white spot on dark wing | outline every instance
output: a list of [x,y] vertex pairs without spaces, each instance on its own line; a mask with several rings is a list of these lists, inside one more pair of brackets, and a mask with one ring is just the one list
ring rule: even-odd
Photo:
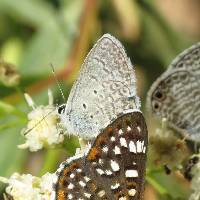
[[141,143],[141,146],[143,152],[144,143],[144,139]]
[[104,173],[104,171],[102,169],[98,168],[96,170],[98,174],[103,175]]
[[115,146],[115,148],[113,150],[116,156],[117,155],[121,154],[120,148],[117,146]]
[[73,197],[73,195],[72,194],[68,194],[68,199],[72,199]]
[[137,126],[137,129],[140,134],[141,130],[140,126]]
[[136,190],[134,189],[129,189],[128,193],[130,197],[131,196],[135,196],[136,192]]
[[103,197],[105,195],[105,191],[103,190],[102,190],[98,192],[98,196],[101,197]]
[[138,140],[136,143],[137,147],[137,153],[141,153],[142,151],[142,142]]
[[96,165],[97,163],[96,162],[92,162],[92,165]]
[[138,177],[138,171],[133,169],[131,170],[126,170],[125,175],[127,178],[128,178]]
[[111,138],[111,141],[115,141],[115,137],[113,135]]
[[91,180],[89,177],[85,176],[84,175],[84,180],[87,182]]
[[111,167],[114,172],[119,171],[120,168],[118,163],[116,161],[112,160],[111,161]]
[[123,130],[121,129],[120,128],[118,132],[120,136],[121,135],[123,134]]
[[82,169],[78,168],[76,171],[79,173],[82,172]]
[[128,199],[124,196],[122,197],[120,197],[119,200],[126,200]]
[[129,125],[127,128],[128,133],[130,130],[131,132],[131,127]]
[[110,170],[105,170],[106,175],[109,175],[107,176],[112,175],[112,171]]
[[67,188],[69,189],[73,189],[74,187],[75,186],[71,183],[70,183]]
[[84,195],[86,198],[90,198],[91,196],[91,194],[90,193],[86,193],[85,191]]
[[126,139],[121,137],[120,139],[120,143],[122,145],[120,146],[127,147],[127,144]]
[[73,174],[72,172],[70,175],[70,179],[71,177],[73,179],[75,176],[74,172]]
[[104,153],[107,153],[108,151],[108,147],[106,146],[104,146],[102,150],[103,150]]
[[146,153],[146,146],[144,146],[143,149],[143,153]]
[[114,190],[120,187],[120,185],[121,184],[117,183],[113,185],[111,185],[111,189]]
[[79,185],[83,187],[87,186],[86,185],[83,181],[79,181]]
[[129,151],[135,153],[136,153],[136,146],[134,142],[132,141],[130,141],[129,146]]
[[98,162],[101,166],[103,164],[103,160],[101,159],[99,159]]

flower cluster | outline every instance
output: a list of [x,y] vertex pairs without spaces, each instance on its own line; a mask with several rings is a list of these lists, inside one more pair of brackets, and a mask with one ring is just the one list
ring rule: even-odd
[[45,106],[41,105],[36,107],[35,104],[31,98],[28,94],[25,94],[25,98],[29,106],[31,106],[33,110],[28,114],[28,120],[29,120],[26,128],[22,130],[22,135],[26,138],[26,142],[23,144],[17,146],[22,149],[27,148],[29,148],[31,152],[32,151],[36,151],[43,148],[44,147],[53,146],[62,142],[63,142],[64,138],[64,133],[65,133],[63,128],[60,124],[60,119],[57,110],[53,104],[53,98],[50,89],[48,93],[49,97],[49,105]]
[[176,136],[172,130],[168,129],[167,125],[167,121],[166,119],[162,119],[162,128],[157,128],[155,134],[150,136],[149,143],[149,157],[154,160],[150,160],[155,164],[161,166],[166,166],[170,168],[171,169],[177,169],[181,168],[182,163],[189,155],[187,145],[184,139],[180,139]]
[[21,175],[17,173],[14,173],[11,177],[7,179],[7,178],[0,177],[0,181],[5,183],[9,185],[6,188],[6,193],[11,196],[15,200],[49,200],[52,192],[53,190],[53,182],[55,178],[55,174],[53,174],[47,173],[40,178],[38,177],[33,176],[29,174],[23,174]]

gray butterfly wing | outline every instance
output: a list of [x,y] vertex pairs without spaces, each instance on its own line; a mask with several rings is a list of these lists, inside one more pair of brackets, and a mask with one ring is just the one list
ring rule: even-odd
[[130,112],[134,109],[139,109],[140,105],[138,97],[136,96],[135,81],[135,76],[132,64],[127,56],[123,47],[120,42],[109,34],[105,34],[99,39],[86,58],[83,64],[78,78],[73,86],[67,101],[65,112],[61,117],[67,129],[70,134],[77,134],[81,137],[87,139],[97,136],[101,130],[105,128],[114,119],[122,113],[126,112]]
[[196,43],[198,44],[195,44],[189,48],[185,50],[176,57],[173,61],[168,68],[168,71],[179,69],[183,70],[187,70],[195,72],[199,74],[200,74],[200,68],[199,70],[200,60],[200,42]]
[[184,135],[188,136],[188,139],[200,141],[200,42],[199,44],[194,45],[179,55],[172,63],[169,67],[167,71],[162,74],[154,83],[151,88],[148,94],[147,100],[147,104],[150,109],[152,113],[162,118],[166,118],[168,121],[170,126],[174,128],[180,132]]

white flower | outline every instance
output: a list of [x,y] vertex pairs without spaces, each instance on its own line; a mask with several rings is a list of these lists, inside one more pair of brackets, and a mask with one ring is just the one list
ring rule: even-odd
[[199,160],[197,164],[195,164],[192,170],[192,173],[193,177],[191,183],[191,188],[193,191],[193,192],[190,197],[189,200],[200,200],[200,152],[197,156],[199,157]]
[[6,193],[10,195],[15,200],[50,200],[50,196],[53,190],[53,180],[55,179],[54,174],[47,173],[40,178],[38,177],[33,176],[29,174],[23,174],[21,175],[17,173],[15,173],[8,179],[0,177],[0,181],[4,182],[5,183],[9,185],[6,188]]
[[51,194],[53,191],[53,184],[56,177],[56,174],[47,173],[41,177],[40,190],[40,192],[43,198],[41,199],[44,200],[49,200],[51,196]]
[[36,108],[35,104],[31,98],[28,94],[25,94],[25,98],[27,102],[33,109],[28,115],[28,120],[29,120],[26,128],[22,130],[22,133],[26,139],[26,142],[23,144],[17,146],[22,149],[27,148],[29,148],[31,152],[32,151],[36,151],[43,148],[45,146],[53,146],[62,142],[63,142],[64,138],[64,129],[61,127],[60,122],[60,118],[57,112],[57,110],[53,104],[53,99],[51,91],[49,89],[48,93],[49,97],[49,105],[45,106],[41,105],[37,107]]

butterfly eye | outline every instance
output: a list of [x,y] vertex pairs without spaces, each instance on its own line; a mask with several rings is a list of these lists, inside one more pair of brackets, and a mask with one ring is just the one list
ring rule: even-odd
[[58,112],[59,114],[63,114],[65,111],[66,105],[64,104],[60,106],[59,105]]

